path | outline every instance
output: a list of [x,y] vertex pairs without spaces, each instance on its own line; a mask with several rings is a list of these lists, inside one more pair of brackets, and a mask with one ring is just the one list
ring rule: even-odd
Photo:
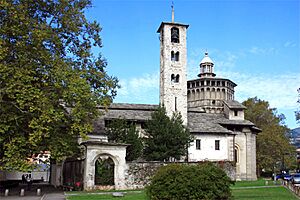
[[[32,186],[29,191],[26,184],[19,184],[19,186],[15,187],[9,189],[9,194],[6,198],[4,195],[4,191],[1,191],[0,196],[1,200],[50,200],[64,200],[66,199],[63,191],[56,188],[48,184],[42,183],[44,184],[36,183],[32,185]],[[24,188],[25,194],[23,197],[20,196],[20,192],[22,188],[23,190]],[[41,195],[37,197],[37,188],[41,189]]]

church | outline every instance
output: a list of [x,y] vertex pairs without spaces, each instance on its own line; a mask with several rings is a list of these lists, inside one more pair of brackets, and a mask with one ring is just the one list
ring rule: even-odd
[[[236,180],[256,180],[256,135],[261,131],[251,122],[244,119],[244,111],[246,107],[234,100],[234,88],[238,85],[226,78],[217,77],[214,71],[214,62],[209,56],[208,52],[205,52],[204,57],[199,59],[199,71],[198,78],[193,80],[187,80],[187,46],[186,44],[187,32],[189,25],[181,23],[174,22],[174,11],[172,11],[172,22],[162,22],[157,30],[160,40],[160,105],[164,105],[169,116],[176,112],[180,112],[185,126],[189,129],[190,133],[193,137],[193,141],[188,149],[187,162],[214,161],[229,161],[235,163],[235,174],[233,178]],[[76,168],[82,171],[84,190],[99,188],[95,172],[97,160],[110,160],[111,166],[113,166],[113,177],[112,184],[114,189],[132,189],[137,188],[136,179],[131,177],[129,171],[130,165],[125,161],[126,149],[127,145],[108,142],[105,132],[105,128],[111,120],[119,118],[124,118],[128,121],[134,123],[142,136],[145,122],[151,118],[151,113],[157,109],[158,105],[142,104],[112,103],[107,110],[103,110],[104,114],[94,123],[95,129],[94,133],[89,135],[88,141],[78,141],[85,148],[85,154],[81,166]],[[61,185],[69,177],[66,169],[67,161],[64,165],[52,168],[52,173],[57,177],[62,177],[62,179],[52,178],[53,185]]]

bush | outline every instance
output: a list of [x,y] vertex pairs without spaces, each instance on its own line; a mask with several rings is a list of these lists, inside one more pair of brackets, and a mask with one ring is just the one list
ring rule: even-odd
[[146,187],[146,191],[147,195],[150,200],[215,200],[223,200],[230,199],[231,195],[230,184],[233,183],[223,170],[216,166],[211,163],[205,163],[197,165],[191,165],[173,164],[160,168],[156,174],[153,177],[149,186]]

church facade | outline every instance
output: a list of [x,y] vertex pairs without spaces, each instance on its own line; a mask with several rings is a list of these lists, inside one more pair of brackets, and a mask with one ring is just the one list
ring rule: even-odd
[[[236,170],[234,179],[239,180],[256,180],[256,135],[261,131],[251,122],[244,119],[244,111],[246,107],[234,100],[234,89],[237,85],[231,80],[224,78],[218,78],[214,72],[214,63],[206,51],[204,56],[200,61],[198,78],[193,80],[187,80],[187,53],[186,40],[188,25],[175,22],[172,16],[172,22],[162,22],[157,31],[160,36],[160,104],[165,106],[168,115],[171,116],[175,112],[181,113],[184,124],[189,130],[194,139],[188,150],[187,162],[212,161],[230,161],[235,162]],[[142,104],[112,103],[110,107],[106,110],[103,109],[104,113],[95,123],[95,132],[90,137],[89,141],[82,141],[79,143],[85,147],[85,157],[83,167],[83,183],[85,189],[95,188],[96,183],[95,166],[98,159],[105,158],[103,159],[111,158],[114,168],[114,189],[126,189],[125,172],[128,167],[125,160],[126,150],[126,145],[122,144],[109,143],[105,134],[106,125],[113,119],[124,118],[130,122],[134,122],[141,135],[143,135],[143,127],[147,120],[151,119],[151,113],[157,109],[158,105]]]

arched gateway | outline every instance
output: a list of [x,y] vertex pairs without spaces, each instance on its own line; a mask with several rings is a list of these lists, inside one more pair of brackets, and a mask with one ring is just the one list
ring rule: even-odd
[[112,143],[95,141],[87,141],[82,143],[86,148],[85,154],[84,169],[84,190],[103,189],[125,189],[125,178],[124,174],[126,167],[126,163],[125,159],[126,153],[126,149],[127,145],[125,144]]

